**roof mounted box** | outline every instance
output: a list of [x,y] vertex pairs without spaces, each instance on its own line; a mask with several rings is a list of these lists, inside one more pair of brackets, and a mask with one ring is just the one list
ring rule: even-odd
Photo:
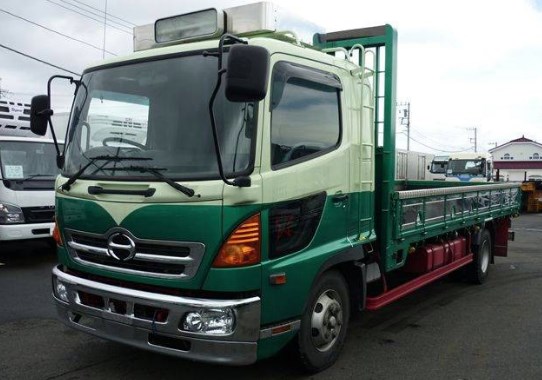
[[209,9],[161,19],[155,23],[134,28],[134,51],[144,50],[164,46],[199,40],[217,38],[225,32],[241,36],[255,35],[264,33],[291,32],[302,42],[312,44],[314,34],[326,32],[323,28],[296,16],[289,12],[269,2],[260,2],[225,9],[221,11],[214,9]]

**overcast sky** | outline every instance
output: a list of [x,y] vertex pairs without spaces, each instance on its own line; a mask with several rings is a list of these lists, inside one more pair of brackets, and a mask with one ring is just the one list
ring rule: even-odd
[[[523,136],[542,142],[542,0],[472,0],[438,1],[424,0],[332,1],[320,6],[318,1],[293,1],[277,0],[276,3],[324,27],[328,32],[389,23],[396,28],[399,36],[397,101],[411,102],[411,150],[455,151],[470,148],[474,132],[468,128],[478,128],[478,151],[491,149],[490,143],[501,143]],[[51,75],[67,73],[7,50],[11,48],[79,74],[88,64],[102,60],[104,36],[103,12],[106,0],[0,0],[0,45],[0,67],[1,89],[10,91],[7,97],[28,102],[34,94],[45,93],[47,80]],[[106,30],[105,40],[106,56],[129,54],[132,50],[131,26],[150,23],[158,18],[211,7],[221,8],[253,2],[240,0],[191,1],[151,0],[107,0],[107,10],[114,17]],[[71,94],[58,86],[53,104],[56,111],[65,110],[71,102]],[[29,22],[38,24],[84,42],[74,41]],[[405,135],[398,133],[398,147],[406,147]],[[72,9],[95,19],[91,19],[67,9]],[[398,132],[405,130],[398,124]]]

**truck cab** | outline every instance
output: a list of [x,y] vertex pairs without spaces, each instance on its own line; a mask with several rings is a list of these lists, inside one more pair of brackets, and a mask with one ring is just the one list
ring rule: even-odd
[[440,181],[444,181],[446,178],[446,174],[449,160],[449,156],[434,156],[432,160],[430,166],[429,164],[427,168],[431,175],[433,180]]
[[492,181],[493,164],[492,157],[489,153],[457,153],[449,155],[446,171],[446,181],[459,182],[488,182]]
[[54,222],[55,203],[54,184],[59,171],[55,164],[55,146],[52,139],[45,137],[40,139],[31,133],[29,120],[30,104],[8,100],[0,100],[0,241],[5,241],[50,238],[53,230]]

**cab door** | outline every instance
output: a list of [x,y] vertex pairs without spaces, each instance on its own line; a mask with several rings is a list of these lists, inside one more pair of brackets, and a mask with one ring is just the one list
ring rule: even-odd
[[[299,315],[308,289],[323,263],[331,257],[350,247],[347,237],[347,224],[350,203],[349,184],[349,152],[346,145],[341,111],[343,107],[342,85],[334,67],[286,55],[274,54],[273,59],[270,92],[267,100],[263,134],[261,168],[264,210],[261,218],[267,221],[267,237],[262,255],[263,293],[273,294],[268,299],[298,298],[299,303],[262,304],[262,324],[289,315]],[[289,279],[286,287],[268,287],[268,277],[284,270]]]

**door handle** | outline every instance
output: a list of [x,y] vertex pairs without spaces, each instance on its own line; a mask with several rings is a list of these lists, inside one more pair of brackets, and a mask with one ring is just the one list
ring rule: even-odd
[[340,205],[344,203],[348,200],[349,196],[350,195],[346,194],[340,193],[341,194],[337,194],[332,197],[332,200],[335,205]]

